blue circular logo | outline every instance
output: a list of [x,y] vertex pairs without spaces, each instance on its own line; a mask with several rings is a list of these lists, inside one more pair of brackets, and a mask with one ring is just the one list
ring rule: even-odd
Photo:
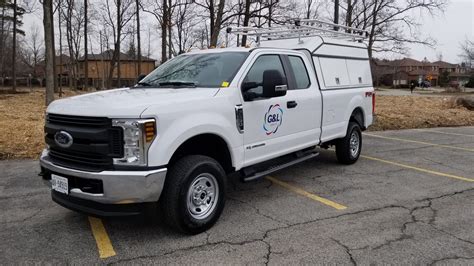
[[276,133],[278,129],[281,125],[282,124],[283,110],[278,103],[274,105],[271,105],[268,110],[265,114],[264,119],[263,129],[264,129],[267,136],[271,135]]
[[69,148],[73,143],[73,137],[68,133],[64,131],[59,131],[55,133],[54,137],[55,143],[59,146],[63,148]]

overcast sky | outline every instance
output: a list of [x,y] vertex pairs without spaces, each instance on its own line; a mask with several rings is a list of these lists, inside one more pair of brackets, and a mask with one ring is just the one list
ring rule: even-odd
[[427,48],[426,46],[418,45],[409,45],[410,49],[410,56],[421,61],[425,56],[430,61],[437,61],[437,53],[442,53],[444,61],[447,61],[453,63],[459,63],[460,61],[459,54],[461,53],[460,46],[460,42],[464,41],[467,38],[474,41],[474,0],[451,0],[447,10],[444,15],[433,17],[426,15],[421,19],[422,25],[421,32],[430,36],[436,39],[438,43],[436,49]]
[[[443,54],[443,60],[453,63],[460,63],[459,53],[461,53],[460,44],[467,38],[474,41],[474,0],[447,0],[450,1],[448,8],[444,14],[438,14],[434,17],[427,15],[420,17],[420,21],[422,25],[421,31],[424,36],[428,35],[436,39],[438,43],[437,47],[433,49],[420,45],[407,45],[410,49],[409,56],[416,59],[421,60],[425,57],[430,61],[436,61],[439,53]],[[41,7],[38,14],[31,14],[24,17],[25,24],[23,28],[27,33],[33,24],[42,25]],[[404,55],[392,54],[376,55],[374,56],[382,57],[386,57],[390,59],[404,57]],[[152,58],[159,59],[159,49],[152,49]],[[159,46],[159,37],[155,36],[151,38],[154,44]]]

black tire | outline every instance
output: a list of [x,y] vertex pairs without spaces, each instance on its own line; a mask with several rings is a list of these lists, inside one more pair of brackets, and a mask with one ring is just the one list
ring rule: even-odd
[[[360,155],[362,147],[362,135],[360,127],[356,122],[349,122],[349,124],[346,135],[344,138],[339,139],[336,143],[336,153],[337,159],[339,163],[349,165],[355,163],[358,159]],[[353,137],[353,133],[358,138],[357,149],[356,151],[354,147],[354,142],[351,147],[351,137]]]
[[[215,160],[209,157],[200,155],[189,155],[179,160],[174,164],[170,168],[166,178],[164,188],[159,203],[163,212],[165,222],[172,228],[183,233],[196,234],[203,232],[213,226],[220,216],[223,210],[225,204],[226,184],[226,176],[225,172],[219,163]],[[190,199],[190,194],[199,190],[198,186],[202,181],[204,186],[212,183],[218,189],[213,198],[208,195],[206,190],[198,193],[206,193],[204,198],[198,198]],[[194,202],[201,199],[205,201],[209,199],[213,207],[208,209],[205,217],[200,218],[196,218],[200,211],[205,212],[198,207],[192,208],[189,206],[196,206]],[[211,190],[211,185],[205,188]],[[194,191],[191,187],[196,188]],[[213,176],[215,180],[211,180]]]

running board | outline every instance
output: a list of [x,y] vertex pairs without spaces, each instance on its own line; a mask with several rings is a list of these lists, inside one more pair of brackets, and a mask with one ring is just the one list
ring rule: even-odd
[[307,160],[315,157],[319,155],[319,153],[317,152],[311,152],[310,154],[297,157],[297,158],[287,162],[286,163],[278,164],[268,167],[265,171],[255,172],[248,176],[244,176],[246,171],[243,171],[244,175],[242,179],[243,182],[250,182],[258,179],[275,172],[283,169],[297,164],[303,162]]

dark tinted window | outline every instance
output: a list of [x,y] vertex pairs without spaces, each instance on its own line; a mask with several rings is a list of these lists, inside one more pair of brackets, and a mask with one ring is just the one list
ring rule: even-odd
[[[283,77],[286,77],[285,74],[282,63],[278,55],[263,55],[258,58],[254,63],[243,82],[255,82],[261,84],[263,81],[263,72],[266,70],[277,70],[281,73]],[[257,94],[263,94],[263,89],[261,85],[257,87],[249,90],[249,92],[253,92]]]
[[289,61],[294,73],[296,81],[296,88],[294,89],[305,89],[309,87],[310,85],[310,80],[305,66],[303,61],[301,57],[295,56],[289,56]]

